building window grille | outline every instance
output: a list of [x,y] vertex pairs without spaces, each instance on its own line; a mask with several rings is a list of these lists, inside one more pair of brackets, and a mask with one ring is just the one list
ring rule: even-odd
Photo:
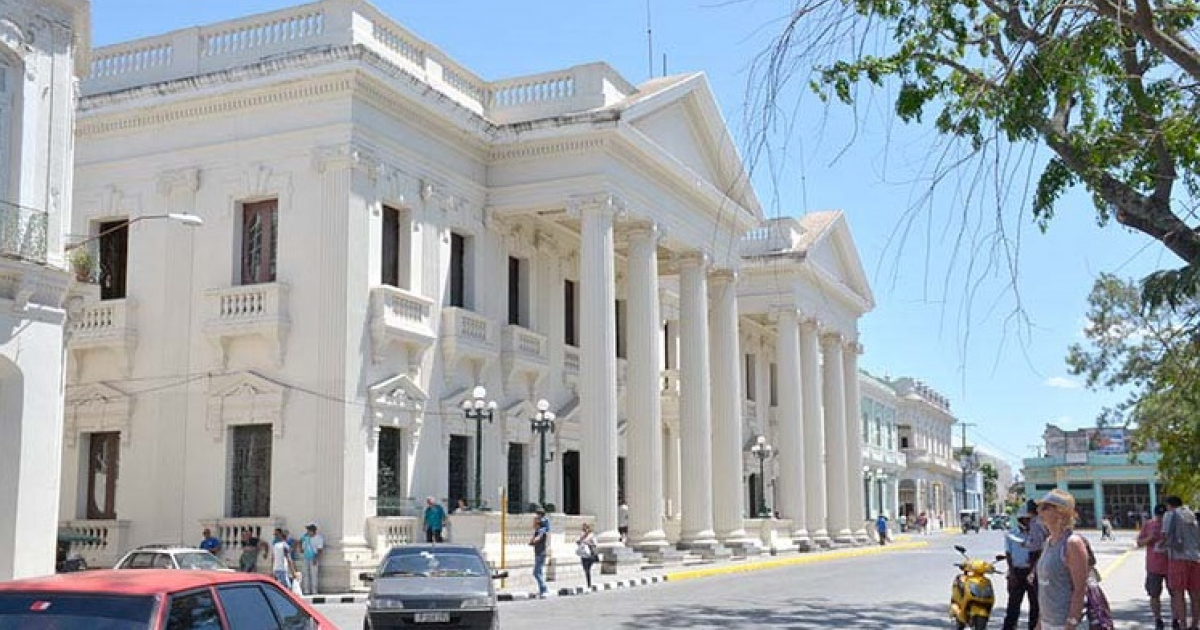
[[241,284],[248,285],[276,282],[278,214],[278,204],[276,199],[258,202],[244,204],[242,210],[242,236],[241,259],[242,263]]
[[230,430],[232,435],[229,479],[230,483],[230,516],[236,518],[265,517],[270,516],[270,506],[272,455],[272,426],[268,424],[234,426]]

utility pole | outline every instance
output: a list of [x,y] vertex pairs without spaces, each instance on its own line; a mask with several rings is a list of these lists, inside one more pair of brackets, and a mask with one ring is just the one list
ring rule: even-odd
[[970,458],[967,450],[966,435],[966,430],[968,426],[976,426],[975,423],[968,423],[964,421],[960,421],[961,435],[961,444],[960,453],[962,472],[962,478],[961,482],[962,490],[962,503],[959,510],[968,509],[967,502],[967,478],[969,471],[969,464]]

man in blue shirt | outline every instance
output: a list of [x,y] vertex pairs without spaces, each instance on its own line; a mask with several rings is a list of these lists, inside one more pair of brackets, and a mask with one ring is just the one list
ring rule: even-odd
[[529,544],[534,547],[535,560],[533,570],[533,575],[538,585],[539,593],[539,598],[545,598],[547,591],[544,576],[544,569],[548,548],[550,523],[543,508],[539,507],[533,522],[534,532]]
[[444,542],[442,530],[443,531],[446,517],[446,513],[443,507],[430,495],[426,500],[426,507],[423,514],[423,523],[426,535],[426,542],[430,543],[439,542]]
[[203,534],[203,538],[199,545],[199,548],[209,552],[213,555],[219,557],[222,549],[221,540],[213,536],[209,528],[204,528],[202,534]]
[[1030,604],[1029,621],[1030,630],[1036,628],[1039,616],[1038,600],[1036,590],[1036,583],[1029,578],[1033,568],[1033,551],[1028,547],[1031,535],[1031,516],[1026,508],[1017,513],[1017,524],[1011,528],[1005,540],[1005,556],[1008,567],[1007,578],[1008,604],[1002,628],[1006,630],[1016,630],[1023,598],[1027,596]]

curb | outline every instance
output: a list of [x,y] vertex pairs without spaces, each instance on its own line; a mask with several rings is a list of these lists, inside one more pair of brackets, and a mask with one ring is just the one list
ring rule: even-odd
[[360,594],[334,595],[310,595],[303,598],[307,602],[314,605],[329,604],[346,604],[361,603],[365,602],[367,598],[367,594],[364,593]]
[[[666,582],[669,578],[665,575],[655,576],[639,577],[597,584],[593,584],[590,588],[583,586],[563,587],[552,592],[554,597],[563,597],[581,595],[591,592],[597,592],[629,588]],[[521,592],[511,592],[499,593],[497,597],[499,601],[510,601],[539,599],[537,592]]]
[[664,576],[671,581],[694,579],[718,575],[740,573],[787,566],[806,564],[828,560],[879,554],[894,550],[905,550],[927,547],[930,543],[926,541],[898,543],[890,545],[853,548],[800,555],[792,557],[761,561],[754,561],[744,564],[717,566],[669,573]]

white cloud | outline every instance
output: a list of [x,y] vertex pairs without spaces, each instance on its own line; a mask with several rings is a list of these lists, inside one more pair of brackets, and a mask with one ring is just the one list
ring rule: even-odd
[[1045,385],[1056,388],[1067,389],[1076,389],[1081,387],[1080,383],[1074,380],[1064,377],[1056,376],[1046,379]]

